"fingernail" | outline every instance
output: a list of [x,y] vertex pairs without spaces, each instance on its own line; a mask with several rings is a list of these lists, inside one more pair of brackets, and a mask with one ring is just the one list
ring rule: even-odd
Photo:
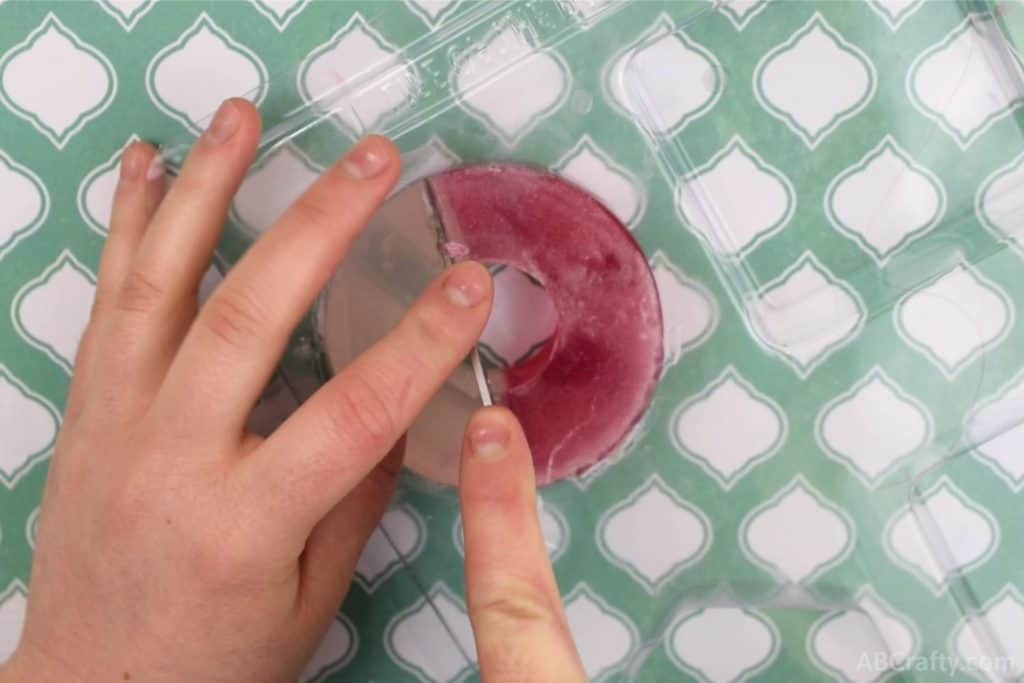
[[456,266],[449,274],[443,285],[443,289],[448,300],[454,305],[461,308],[472,308],[483,301],[487,293],[486,271],[481,267],[470,264]]
[[153,158],[146,171],[145,178],[148,183],[162,177],[165,172],[165,167],[159,155]]
[[222,103],[205,132],[204,137],[210,142],[216,144],[222,144],[229,140],[239,128],[241,119],[237,106],[231,99]]
[[129,182],[136,180],[142,175],[142,161],[139,153],[135,145],[129,145],[122,156],[120,167],[120,180]]
[[495,461],[501,459],[507,454],[511,434],[506,426],[496,421],[488,421],[472,425],[469,431],[469,440],[471,452],[474,458],[484,461]]
[[360,180],[372,178],[385,170],[390,164],[390,156],[370,139],[363,139],[347,152],[340,163],[344,171],[353,178]]

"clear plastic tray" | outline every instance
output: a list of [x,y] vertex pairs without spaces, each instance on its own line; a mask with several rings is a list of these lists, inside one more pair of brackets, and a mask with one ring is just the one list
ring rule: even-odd
[[[862,541],[833,555],[854,551],[865,581],[882,584],[893,563],[916,576],[933,591],[935,600],[913,606],[917,625],[948,621],[947,610],[963,615],[942,653],[960,662],[923,662],[910,644],[932,641],[900,621],[850,576],[831,585],[807,576],[801,594],[835,601],[807,635],[808,655],[839,680],[870,680],[874,665],[853,667],[842,639],[876,639],[880,660],[909,679],[934,680],[944,664],[950,674],[1002,681],[1024,676],[1024,605],[1014,584],[1022,574],[1005,549],[996,560],[1001,527],[1020,527],[1020,514],[995,519],[979,502],[986,494],[965,458],[987,459],[1016,492],[1020,487],[1024,400],[1019,376],[1005,384],[1008,369],[1021,365],[1020,346],[1008,341],[1015,324],[1015,302],[1005,291],[1020,286],[1020,239],[1024,233],[1024,175],[1020,171],[1024,137],[1017,105],[1024,100],[1024,71],[1019,50],[1019,5],[948,2],[927,6],[931,21],[956,27],[922,52],[902,45],[867,12],[862,25],[847,21],[841,33],[809,2],[806,23],[763,55],[751,71],[708,59],[690,75],[695,89],[727,77],[740,86],[725,89],[712,115],[691,126],[678,120],[660,53],[669,44],[712,45],[733,37],[712,21],[653,36],[637,50],[621,77],[674,198],[679,226],[698,238],[751,336],[803,382],[782,407],[788,416],[807,415],[806,422],[789,422],[789,432],[815,435],[812,449],[846,465],[864,484],[863,490],[840,490],[833,523],[840,528],[843,510],[880,524],[881,557]],[[784,586],[798,564],[783,541],[778,548],[751,549],[763,561],[774,557]],[[868,372],[848,389],[833,384],[841,373],[817,371],[834,354],[849,368]],[[876,14],[896,23],[909,6],[877,2]],[[743,65],[744,45],[727,52]],[[836,396],[818,411],[822,392]],[[746,3],[734,3],[738,17],[750,10]],[[792,517],[793,533],[808,532]],[[903,345],[890,343],[893,328]],[[796,500],[783,490],[776,500]]]
[[[997,538],[1024,531],[1024,519],[993,518],[982,506],[987,484],[962,463],[985,459],[997,463],[1015,492],[1024,481],[1018,446],[1024,417],[1024,381],[1006,381],[1022,357],[1012,298],[1004,293],[1019,280],[1024,209],[1019,156],[1024,140],[1015,103],[1024,100],[1020,55],[1000,6],[981,3],[907,3],[942,27],[923,48],[906,49],[894,36],[909,10],[879,1],[859,15],[843,2],[804,3],[807,21],[798,31],[753,21],[771,2],[673,3],[651,24],[636,25],[628,2],[530,0],[522,3],[465,3],[433,33],[374,60],[380,38],[366,25],[358,52],[350,43],[307,69],[277,76],[275,83],[296,84],[262,105],[267,123],[259,157],[243,190],[261,198],[234,209],[217,257],[227,269],[315,175],[364,132],[389,134],[404,153],[403,187],[456,164],[511,160],[553,169],[592,191],[631,228],[654,267],[666,313],[666,369],[647,421],[618,455],[573,479],[544,489],[542,514],[575,630],[592,635],[583,657],[594,680],[675,681],[682,671],[698,680],[747,680],[770,670],[773,680],[876,680],[899,673],[906,680],[935,681],[936,668],[908,669],[935,651],[963,657],[955,675],[1002,681],[1022,675],[1020,561]],[[416,509],[383,525],[366,562],[395,563],[393,600],[423,606],[439,628],[407,668],[419,680],[459,680],[476,670],[458,595],[426,578],[461,569],[409,561],[399,520],[413,519],[460,542],[454,491],[410,475],[401,486],[395,509]],[[761,351],[710,377],[684,352],[709,332],[688,330],[671,309],[699,287],[672,264],[701,250],[734,311],[712,310],[721,355],[736,350],[722,332],[756,338]],[[328,374],[315,310],[298,330],[262,412],[268,429],[319,386]],[[598,88],[617,110],[623,134],[639,129],[648,145],[629,150],[599,178],[585,162]],[[731,461],[735,443],[715,436],[734,429],[741,419],[743,436],[765,441],[758,456]],[[604,659],[593,651],[605,622],[629,653]],[[558,551],[572,534],[594,536],[600,557]],[[800,461],[797,475],[756,469],[780,453]],[[624,621],[587,586],[603,584],[630,613]],[[622,47],[608,64],[592,64],[587,51],[609,41]],[[534,69],[560,74],[570,85],[546,94]],[[524,107],[503,109],[493,103],[511,88],[523,94]],[[192,143],[184,140],[163,150],[172,168]],[[625,554],[621,548],[651,532],[662,538]],[[357,595],[354,610],[372,621],[373,601]],[[643,527],[651,510],[666,512],[656,531]],[[550,126],[543,118],[553,110],[574,112]],[[386,642],[404,637],[395,624],[383,628]],[[638,185],[625,193],[615,184],[628,176]]]

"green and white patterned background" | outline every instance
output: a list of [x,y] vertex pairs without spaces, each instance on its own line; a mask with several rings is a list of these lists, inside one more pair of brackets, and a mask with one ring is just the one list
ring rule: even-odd
[[[639,1],[597,24],[579,0],[577,36],[531,56],[506,76],[515,96],[497,87],[460,94],[458,77],[409,69],[409,79],[437,78],[452,90],[453,106],[399,140],[421,170],[492,158],[524,160],[553,169],[595,192],[624,220],[650,257],[663,300],[667,366],[643,432],[623,457],[542,492],[541,516],[571,625],[588,674],[595,680],[677,681],[938,679],[1000,680],[1024,675],[1024,514],[1024,431],[1012,419],[996,437],[978,445],[974,436],[1024,412],[1024,331],[1015,313],[1024,302],[1019,189],[1024,180],[1019,55],[992,52],[995,26],[982,5],[914,0],[737,1],[686,24],[705,2]],[[0,304],[11,313],[0,318],[0,589],[0,658],[13,650],[23,616],[37,505],[79,335],[86,322],[121,149],[133,136],[164,143],[194,133],[223,97],[250,92],[274,116],[330,82],[446,25],[472,4],[458,0],[181,2],[144,0],[34,2],[0,1]],[[302,680],[461,681],[477,676],[463,597],[459,521],[452,495],[409,480],[368,547],[346,605]],[[314,134],[261,158],[233,206],[233,223],[259,233],[338,150]],[[802,317],[832,322],[793,346],[776,343],[787,321],[757,326],[735,304],[745,295],[798,304]],[[659,154],[636,127],[637,110],[621,86],[627,63],[659,66],[649,77],[663,145]],[[475,35],[465,54],[534,49],[500,25]],[[914,258],[935,244],[957,256],[940,269]],[[666,184],[662,163],[679,148],[691,160]],[[685,188],[698,187],[719,213],[713,225]],[[400,108],[413,86],[363,110]],[[1007,23],[1020,22],[1024,6],[999,4]],[[724,281],[743,262],[748,282]]]

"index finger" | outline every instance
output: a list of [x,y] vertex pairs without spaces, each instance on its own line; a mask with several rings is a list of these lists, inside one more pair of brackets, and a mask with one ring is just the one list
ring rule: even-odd
[[469,355],[489,316],[492,284],[487,268],[475,262],[461,262],[441,274],[386,335],[328,381],[253,452],[241,461],[239,472],[262,512],[273,519],[283,546],[303,540],[313,526],[367,475],[412,423],[460,363]]
[[519,423],[508,409],[494,407],[477,411],[467,430],[460,470],[460,499],[463,517],[467,603],[475,639],[482,681],[556,681],[567,683],[587,680],[570,634],[540,528],[537,513],[533,467],[529,449]]
[[343,257],[351,243],[392,188],[400,168],[397,149],[385,138],[370,135],[355,145],[338,163],[326,170],[286,212],[278,222],[249,249],[202,308],[170,370],[159,398],[198,433],[222,433],[240,437],[246,417],[272,374],[294,328],[304,316]]

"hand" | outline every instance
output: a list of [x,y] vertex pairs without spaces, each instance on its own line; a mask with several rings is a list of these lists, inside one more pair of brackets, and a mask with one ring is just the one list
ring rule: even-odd
[[[291,332],[327,281],[351,241],[396,182],[400,164],[394,147],[381,137],[367,137],[324,173],[236,265],[199,312],[195,297],[232,199],[253,156],[259,136],[259,118],[250,104],[236,99],[225,103],[196,145],[165,198],[163,179],[150,171],[155,151],[136,143],[125,152],[91,320],[82,343],[45,489],[25,627],[18,650],[0,673],[3,681],[293,681],[326,630],[347,590],[360,551],[389,503],[402,457],[401,436],[436,389],[471,349],[489,314],[492,285],[484,267],[463,263],[442,274],[384,339],[336,376],[265,440],[244,432],[246,417],[273,372]],[[498,680],[581,680],[532,506],[532,471],[521,433],[507,411],[485,410],[472,423],[467,443],[492,443],[475,458],[466,456],[463,484],[470,603],[484,674]],[[538,647],[558,644],[557,671],[574,675],[547,677],[526,659]],[[507,448],[496,450],[494,437],[504,424]],[[506,557],[511,538],[524,552]]]

